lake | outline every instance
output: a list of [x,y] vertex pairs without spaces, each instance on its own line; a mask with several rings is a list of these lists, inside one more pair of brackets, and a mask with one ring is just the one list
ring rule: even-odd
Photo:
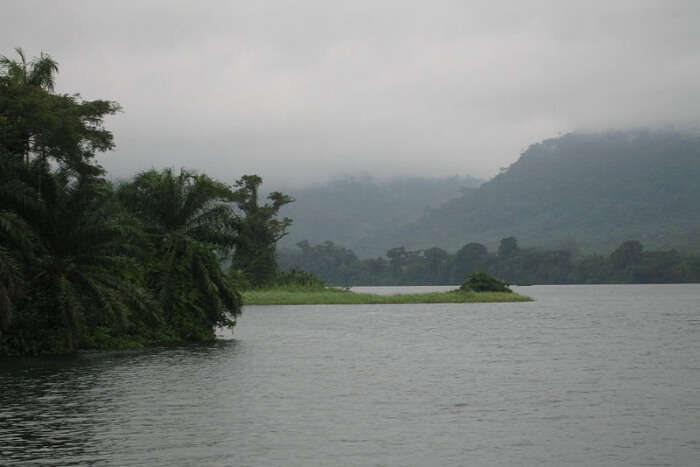
[[212,345],[87,354],[73,357],[0,362],[0,465],[297,466],[630,465],[697,466],[700,455],[700,285],[520,286],[516,290],[537,300],[529,303],[485,304],[312,306],[246,307],[233,336]]

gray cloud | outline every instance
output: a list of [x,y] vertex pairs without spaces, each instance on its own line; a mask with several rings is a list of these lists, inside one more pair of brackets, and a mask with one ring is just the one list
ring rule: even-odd
[[118,150],[100,159],[116,178],[153,166],[193,167],[230,181],[244,173],[258,173],[274,185],[320,181],[336,173],[371,172],[381,176],[415,174],[440,175],[465,174],[487,177],[514,161],[526,145],[562,132],[635,126],[697,128],[700,97],[700,4],[696,1],[503,1],[465,2],[358,1],[350,2],[302,1],[113,2],[24,0],[2,2],[3,28],[0,32],[1,54],[10,55],[14,46],[22,46],[31,56],[45,50],[60,62],[59,90],[82,93],[86,98],[109,98],[121,103],[125,111],[107,122],[117,137]]

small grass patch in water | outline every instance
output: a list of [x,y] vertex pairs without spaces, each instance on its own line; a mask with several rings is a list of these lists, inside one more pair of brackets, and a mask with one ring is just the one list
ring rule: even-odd
[[347,290],[335,288],[276,287],[265,289],[254,289],[243,292],[243,305],[303,305],[326,304],[383,304],[458,303],[518,302],[533,300],[529,297],[510,292],[478,292],[457,290],[444,292],[436,292],[408,294],[380,295],[376,294],[358,293]]

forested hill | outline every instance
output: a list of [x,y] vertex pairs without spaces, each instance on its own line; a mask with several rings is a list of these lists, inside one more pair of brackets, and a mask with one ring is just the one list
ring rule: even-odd
[[340,178],[323,185],[290,191],[296,201],[284,207],[280,214],[294,219],[288,235],[279,242],[280,247],[294,247],[296,243],[305,240],[314,243],[330,240],[348,247],[362,256],[372,256],[383,255],[387,248],[364,240],[369,237],[388,234],[418,219],[428,208],[440,206],[449,200],[460,196],[467,190],[477,187],[482,181],[471,177],[427,178],[414,177],[393,179],[381,181],[368,176]]
[[650,248],[700,251],[700,138],[676,133],[639,131],[596,134],[570,134],[531,145],[514,164],[489,181],[438,208],[429,210],[419,219],[391,233],[374,236],[367,241],[385,250],[400,245],[413,249],[437,246],[454,251],[469,242],[481,242],[492,248],[504,237],[515,236],[522,244],[552,248],[576,246],[589,251],[610,251],[626,239],[637,239]]

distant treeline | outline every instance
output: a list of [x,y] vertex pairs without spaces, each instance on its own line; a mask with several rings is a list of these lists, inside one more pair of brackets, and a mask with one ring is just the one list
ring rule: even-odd
[[409,251],[402,247],[393,248],[387,251],[386,256],[373,259],[360,259],[350,250],[329,241],[312,246],[306,241],[298,243],[298,250],[285,249],[278,252],[279,265],[283,269],[299,269],[313,274],[332,285],[446,285],[461,284],[471,272],[483,271],[513,284],[526,285],[532,284],[659,283],[675,283],[700,282],[700,256],[684,256],[675,250],[661,251],[645,251],[642,244],[635,240],[626,241],[608,255],[580,255],[568,250],[548,250],[520,247],[513,236],[501,240],[497,252],[490,252],[481,243],[468,243],[453,254],[436,247],[423,250]]
[[293,199],[279,192],[271,193],[264,205],[257,200],[261,177],[246,174],[231,186],[191,171],[149,170],[118,186],[112,186],[95,160],[96,154],[113,148],[113,134],[102,126],[104,117],[120,110],[116,102],[81,99],[79,95],[55,94],[53,88],[57,65],[47,54],[28,61],[19,49],[19,60],[0,57],[0,355],[62,353],[84,348],[118,348],[177,342],[213,340],[215,326],[233,326],[241,309],[240,289],[267,283],[276,277],[275,246],[292,220],[277,217],[278,209]]

